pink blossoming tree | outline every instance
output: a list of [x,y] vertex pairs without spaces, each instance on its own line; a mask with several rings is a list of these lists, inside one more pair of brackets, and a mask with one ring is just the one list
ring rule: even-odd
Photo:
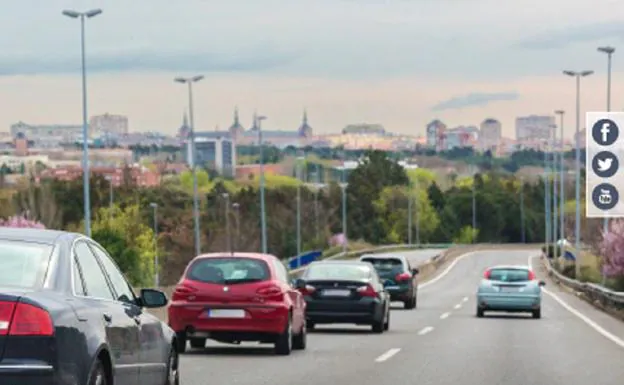
[[23,215],[12,216],[6,219],[0,219],[0,227],[28,228],[32,228],[45,229],[45,226],[40,222],[33,220],[29,219]]
[[603,233],[602,239],[599,245],[600,253],[603,259],[603,269],[605,276],[612,278],[624,278],[624,220],[619,219],[611,221],[608,231]]

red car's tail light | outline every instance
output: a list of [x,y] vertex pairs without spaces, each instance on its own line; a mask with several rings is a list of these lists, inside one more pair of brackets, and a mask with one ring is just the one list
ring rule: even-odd
[[395,277],[395,281],[400,282],[404,281],[408,281],[412,279],[412,275],[406,272],[404,273],[399,274]]
[[491,276],[491,270],[486,270],[483,277],[485,277],[483,278],[489,280]]
[[0,335],[29,336],[52,336],[54,333],[54,326],[50,315],[46,310],[30,304],[4,301],[0,301]]
[[187,285],[181,284],[177,286],[176,287],[172,295],[172,301],[180,301],[189,300],[189,296],[190,297],[194,296],[197,292],[199,290],[195,288]]
[[362,296],[367,297],[377,297],[377,293],[373,287],[369,285],[368,285],[357,288],[357,292]]
[[282,301],[283,299],[283,292],[280,286],[267,286],[267,287],[263,287],[258,289],[256,292],[258,295],[266,299],[273,301]]

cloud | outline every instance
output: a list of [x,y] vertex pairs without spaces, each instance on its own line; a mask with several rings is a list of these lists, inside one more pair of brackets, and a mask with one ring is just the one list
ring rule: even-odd
[[560,49],[578,43],[592,42],[607,39],[615,39],[619,41],[624,40],[624,21],[618,21],[616,22],[596,23],[569,27],[535,35],[514,44],[515,48],[538,50]]
[[[134,51],[87,55],[87,62],[88,71],[92,73],[105,72],[154,71],[195,72],[260,72],[278,69],[289,64],[299,57],[297,52],[292,52],[260,48],[245,52],[237,52],[233,54],[224,54],[220,52],[170,52]],[[66,74],[80,71],[80,57],[61,56],[46,58],[27,56],[4,58],[0,57],[0,76],[43,74]]]
[[492,102],[503,101],[513,101],[519,99],[519,94],[515,92],[505,92],[503,93],[472,93],[462,96],[454,97],[438,103],[431,108],[432,111],[454,110],[463,108],[480,106],[484,106]]

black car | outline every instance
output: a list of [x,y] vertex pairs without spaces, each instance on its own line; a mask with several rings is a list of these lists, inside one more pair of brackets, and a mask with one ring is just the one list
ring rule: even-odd
[[48,230],[16,228],[0,228],[0,384],[23,385],[179,385],[178,356],[175,348],[175,335],[169,327],[143,309],[166,306],[167,299],[163,292],[144,288],[138,298],[113,260],[101,246],[91,239],[79,234]]
[[305,270],[300,278],[295,281],[295,286],[304,296],[306,303],[306,324],[309,329],[313,329],[316,324],[330,324],[345,323],[361,325],[371,325],[373,332],[380,333],[389,329],[390,313],[390,298],[374,268],[368,263],[356,261],[321,261],[311,263]]
[[360,261],[371,263],[374,267],[384,284],[385,289],[390,293],[391,301],[398,301],[403,302],[405,309],[415,309],[417,305],[418,283],[417,276],[419,272],[418,268],[412,268],[407,260],[404,256],[387,254],[369,254],[360,257]]

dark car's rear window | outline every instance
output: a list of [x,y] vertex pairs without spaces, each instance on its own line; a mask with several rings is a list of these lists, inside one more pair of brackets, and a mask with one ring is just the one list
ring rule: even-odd
[[381,258],[367,257],[362,259],[363,262],[367,262],[372,264],[377,270],[392,270],[403,269],[403,263],[400,259],[396,258]]
[[496,268],[490,270],[489,280],[508,282],[518,282],[529,281],[530,276],[529,271],[525,269],[503,268]]
[[0,240],[0,287],[12,287],[24,289],[34,289],[42,286],[45,278],[53,248],[54,247],[50,245],[27,242]]
[[259,282],[269,280],[271,276],[268,265],[263,260],[251,258],[233,257],[220,257],[216,258],[206,258],[197,260],[191,265],[187,274],[187,279],[208,283],[232,284],[239,283]]
[[320,264],[311,264],[305,272],[303,277],[308,280],[330,280],[334,279],[341,280],[362,280],[370,278],[371,268],[363,264],[346,264],[322,263]]

